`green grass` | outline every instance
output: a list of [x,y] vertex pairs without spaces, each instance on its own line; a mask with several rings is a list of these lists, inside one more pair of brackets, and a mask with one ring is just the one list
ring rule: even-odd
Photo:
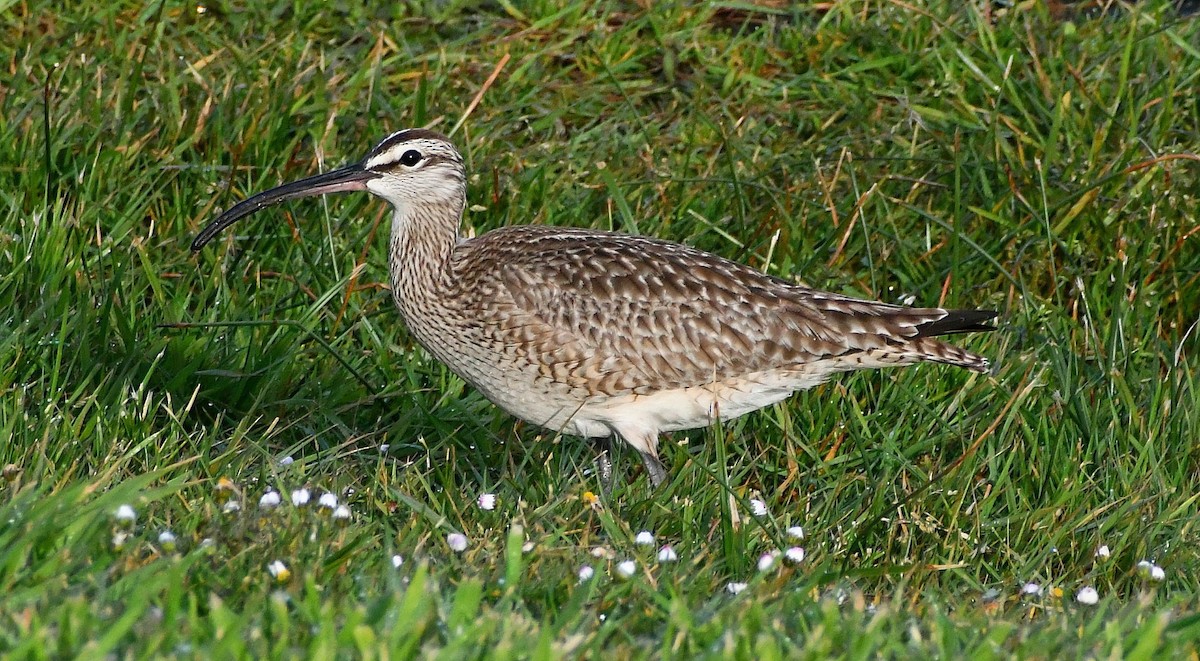
[[[588,8],[594,3],[288,3],[138,4],[1,2],[0,107],[0,465],[0,654],[10,658],[285,657],[642,657],[1158,657],[1198,653],[1200,409],[1195,372],[1200,301],[1199,209],[1200,27],[1160,1],[1098,16],[1052,17],[1035,4],[990,15],[937,3],[845,2],[830,10]],[[186,248],[197,229],[244,195],[359,158],[379,136],[408,125],[452,130],[504,56],[510,57],[454,136],[471,168],[468,230],[532,223],[623,229],[681,241],[843,294],[1001,310],[1000,332],[962,340],[998,366],[986,377],[937,366],[849,376],[718,428],[676,435],[664,450],[670,483],[654,493],[631,452],[619,456],[624,485],[592,508],[591,447],[513,421],[414,346],[385,291],[387,208],[363,194],[286,204],[245,221],[196,258]],[[799,543],[804,562],[757,571],[759,555]],[[352,508],[346,523],[314,504],[326,490]],[[269,488],[283,492],[284,506],[261,511],[257,500]],[[1150,580],[1136,565],[1145,558],[1164,568],[1165,581]],[[315,502],[295,508],[288,494],[306,485]],[[122,503],[138,511],[131,527],[113,518]],[[1084,585],[1100,592],[1094,607],[1075,602]],[[449,551],[449,532],[470,538],[466,552]],[[482,492],[498,494],[495,512],[474,505]],[[680,554],[675,564],[654,558],[663,542]],[[622,559],[639,561],[633,579],[616,575]],[[769,517],[750,516],[749,499],[766,501]],[[633,544],[643,528],[657,535],[655,548]],[[1019,594],[1028,581],[1045,587],[1039,598]],[[588,583],[575,578],[584,563],[597,571]],[[802,543],[783,529],[803,525]]]

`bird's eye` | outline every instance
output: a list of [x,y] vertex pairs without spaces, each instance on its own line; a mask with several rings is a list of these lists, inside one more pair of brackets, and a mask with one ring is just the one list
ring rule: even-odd
[[402,165],[411,167],[419,163],[423,158],[421,153],[415,150],[408,150],[401,155],[399,161]]

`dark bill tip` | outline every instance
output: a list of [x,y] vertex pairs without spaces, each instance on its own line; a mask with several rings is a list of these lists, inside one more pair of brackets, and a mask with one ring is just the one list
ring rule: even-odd
[[191,251],[198,252],[222,231],[239,220],[268,206],[287,200],[330,193],[353,191],[366,191],[366,183],[379,175],[363,168],[361,162],[338,169],[285,184],[257,194],[238,203],[223,213],[200,231],[191,244]]

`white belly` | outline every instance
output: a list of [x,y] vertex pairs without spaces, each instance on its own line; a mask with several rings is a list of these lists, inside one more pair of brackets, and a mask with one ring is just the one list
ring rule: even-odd
[[480,383],[476,385],[489,400],[516,417],[564,434],[588,437],[608,437],[617,429],[636,428],[658,432],[691,429],[707,426],[719,419],[728,420],[783,400],[794,392],[815,386],[827,378],[831,372],[823,370],[817,375],[811,370],[759,372],[742,378],[695,387],[669,390],[643,395],[634,394],[612,397],[593,397],[583,401],[546,393],[533,393],[526,388],[492,388]]

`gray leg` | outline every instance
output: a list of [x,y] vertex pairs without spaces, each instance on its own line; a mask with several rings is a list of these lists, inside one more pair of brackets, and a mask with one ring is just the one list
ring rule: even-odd
[[611,441],[609,437],[593,439],[593,442],[597,449],[596,464],[596,468],[601,484],[601,488],[606,495],[611,493],[613,485],[611,449]]
[[642,459],[648,474],[652,487],[657,488],[663,483],[666,477],[666,471],[664,466],[654,453],[639,450]]
[[665,480],[667,471],[657,457],[658,437],[658,430],[639,425],[619,424],[609,423],[611,430],[624,441],[638,451],[646,468],[652,487],[658,488]]

